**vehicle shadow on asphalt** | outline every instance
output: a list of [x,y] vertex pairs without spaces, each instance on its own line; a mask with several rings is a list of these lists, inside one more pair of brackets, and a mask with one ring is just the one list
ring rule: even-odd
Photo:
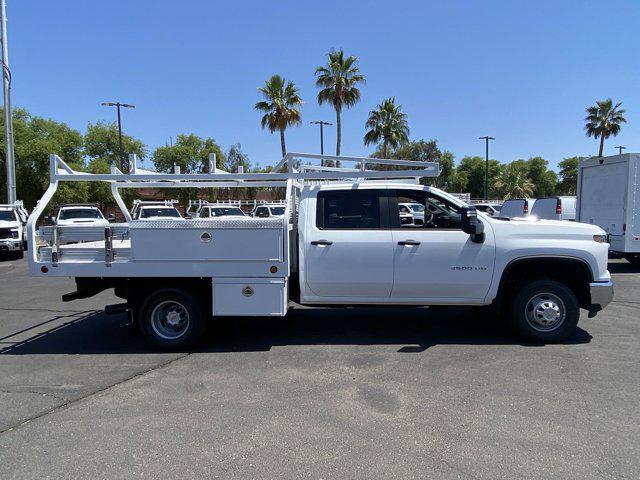
[[[292,307],[286,317],[253,317],[217,318],[200,343],[189,352],[222,352],[267,351],[276,346],[299,345],[401,345],[397,352],[414,354],[424,352],[431,346],[443,344],[479,345],[518,345],[523,347],[542,346],[542,344],[523,344],[510,334],[506,326],[495,318],[470,309],[454,309],[430,310],[423,308],[358,308],[336,309]],[[8,344],[0,350],[0,355],[77,354],[107,354],[150,353],[154,351],[126,322],[126,315],[106,315],[100,311],[77,318],[20,342]],[[564,344],[582,344],[591,342],[591,335],[579,327],[574,335]]]

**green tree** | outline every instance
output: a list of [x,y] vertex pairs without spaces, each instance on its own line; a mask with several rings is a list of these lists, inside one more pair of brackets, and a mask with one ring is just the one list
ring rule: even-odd
[[221,148],[212,138],[203,138],[193,134],[179,134],[176,138],[176,142],[170,146],[163,146],[156,148],[151,157],[153,163],[158,172],[172,173],[175,165],[180,166],[181,173],[208,173],[209,154],[216,153],[216,167],[223,169],[226,161],[226,157]]
[[468,176],[466,172],[458,171],[455,165],[455,158],[452,152],[444,151],[439,157],[438,161],[440,166],[440,175],[431,180],[431,185],[449,192],[456,193],[463,192],[466,190],[468,181]]
[[364,136],[364,144],[366,145],[382,143],[382,154],[383,158],[388,158],[388,148],[391,147],[395,149],[400,145],[408,142],[409,130],[406,114],[403,113],[400,105],[396,105],[394,96],[385,100],[369,113],[369,116],[365,126],[370,129]]
[[[484,194],[485,160],[483,157],[475,156],[467,156],[462,159],[457,169],[457,174],[465,176],[467,180],[465,189],[471,196],[471,198],[483,198]],[[493,198],[496,192],[492,188],[496,179],[500,176],[503,166],[496,160],[490,159],[488,168],[489,198]]]
[[595,106],[591,106],[586,109],[587,115],[585,118],[585,130],[588,137],[600,138],[598,157],[603,157],[604,140],[613,135],[615,137],[620,131],[622,123],[626,123],[625,115],[625,110],[620,108],[621,102],[616,103],[614,107],[611,99],[601,101],[597,101]]
[[563,159],[558,165],[560,167],[558,187],[558,193],[564,195],[576,195],[577,191],[577,169],[579,162],[584,158],[582,157],[576,156]]
[[[156,170],[160,172],[172,173],[175,165],[179,166],[182,173],[208,173],[209,154],[216,153],[216,168],[225,168],[226,157],[218,144],[211,138],[202,138],[194,134],[179,134],[176,138],[176,142],[170,146],[164,146],[156,148],[151,158]],[[175,197],[184,205],[190,199],[198,198],[204,194],[211,199],[214,193],[210,189],[206,192],[202,192],[195,188],[180,188],[178,189],[166,189],[165,194]]]
[[[31,209],[41,197],[49,184],[49,154],[56,154],[68,163],[74,170],[82,170],[84,166],[82,154],[83,139],[81,133],[60,122],[31,115],[25,109],[14,109],[12,113],[14,130],[16,173],[16,188],[18,198],[24,201],[27,208]],[[63,182],[59,187],[52,203],[82,202],[87,201],[87,185],[76,182]],[[4,136],[0,136],[0,157],[2,161],[0,177],[2,197],[6,199],[6,190],[4,146]],[[4,128],[3,112],[0,107],[0,128]]]
[[[119,136],[116,122],[98,122],[94,124],[89,123],[84,138],[84,151],[89,160],[100,159],[106,161],[109,165],[113,165],[121,168],[122,163],[119,154]],[[122,138],[123,146],[123,155],[126,159],[129,153],[136,154],[141,160],[146,158],[147,152],[146,145],[141,141],[129,135],[123,134]]]
[[505,166],[501,173],[494,181],[494,188],[504,199],[517,198],[527,198],[532,196],[534,191],[535,186],[528,175],[528,170],[526,162],[522,160],[517,160]]
[[337,134],[336,149],[336,155],[340,156],[341,138],[341,114],[343,109],[352,107],[360,100],[361,94],[356,85],[365,83],[365,77],[360,72],[357,57],[349,56],[345,58],[343,50],[331,51],[327,55],[327,65],[318,67],[315,72],[316,78],[316,86],[320,88],[317,98],[319,105],[330,103],[336,111],[336,130]]
[[554,195],[556,191],[558,181],[558,177],[556,173],[548,168],[548,161],[541,157],[533,157],[526,161],[527,171],[527,175],[534,185],[533,197],[540,198]]
[[268,128],[271,133],[279,131],[283,158],[286,154],[285,135],[284,133],[287,127],[301,124],[301,114],[299,109],[303,103],[298,90],[294,83],[286,80],[279,75],[273,75],[270,79],[266,81],[264,86],[258,89],[265,99],[255,104],[254,109],[263,113],[261,120],[261,128]]

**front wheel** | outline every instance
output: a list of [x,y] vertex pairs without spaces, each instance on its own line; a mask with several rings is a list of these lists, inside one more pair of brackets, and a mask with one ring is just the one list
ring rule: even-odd
[[190,346],[201,337],[205,326],[205,316],[201,303],[188,291],[172,288],[162,288],[149,295],[142,303],[138,311],[138,325],[145,339],[154,346],[166,350],[177,350]]
[[540,279],[530,283],[522,284],[517,291],[509,312],[509,321],[518,334],[527,340],[537,342],[552,343],[564,340],[574,332],[579,318],[579,304],[574,292],[562,283],[549,279]]

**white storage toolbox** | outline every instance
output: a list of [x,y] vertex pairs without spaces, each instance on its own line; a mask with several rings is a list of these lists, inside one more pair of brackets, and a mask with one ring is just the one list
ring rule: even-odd
[[233,316],[282,316],[286,315],[288,299],[287,279],[283,278],[213,278],[212,283],[212,315]]

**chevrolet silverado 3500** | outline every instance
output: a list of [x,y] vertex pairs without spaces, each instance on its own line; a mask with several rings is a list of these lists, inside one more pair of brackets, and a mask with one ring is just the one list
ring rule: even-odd
[[[285,316],[290,300],[306,305],[331,306],[370,305],[487,307],[505,317],[520,336],[535,342],[560,342],[575,330],[581,307],[593,316],[613,299],[613,287],[607,267],[606,232],[596,226],[572,222],[496,218],[486,215],[443,191],[419,184],[418,178],[438,175],[437,163],[289,153],[276,167],[273,173],[158,174],[137,169],[135,156],[131,157],[133,173],[90,174],[73,171],[61,158],[51,155],[51,185],[28,220],[30,273],[34,275],[75,277],[77,290],[62,297],[65,301],[89,297],[111,287],[127,303],[110,307],[110,311],[127,311],[150,343],[164,349],[179,349],[198,339],[212,316]],[[285,214],[282,218],[185,219],[131,220],[118,189],[145,187],[231,188],[282,187],[286,190]],[[41,227],[39,234],[42,244],[35,249],[36,221],[62,181],[107,181],[128,223],[105,226],[103,240],[60,245],[59,237],[73,238],[73,226]],[[418,203],[426,207],[423,224],[402,224],[398,204]],[[313,159],[356,163],[354,169],[295,164]],[[366,167],[377,164],[406,170],[370,170]]]

